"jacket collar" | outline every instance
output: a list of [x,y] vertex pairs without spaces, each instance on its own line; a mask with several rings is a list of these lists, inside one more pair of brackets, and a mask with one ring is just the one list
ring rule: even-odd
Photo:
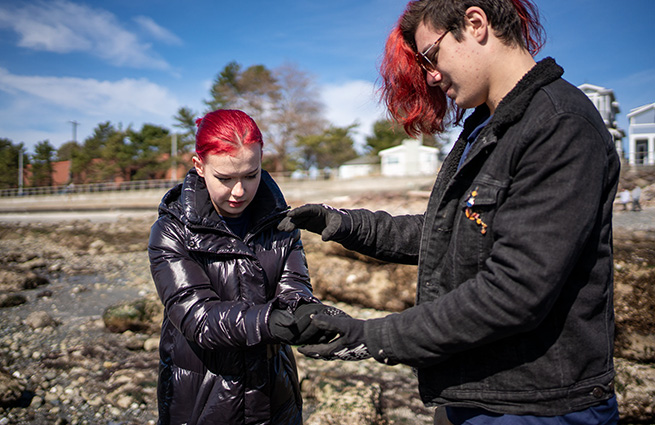
[[[216,228],[228,231],[223,221],[216,221],[209,216],[213,207],[203,178],[199,176],[193,167],[187,174],[183,182],[172,189],[165,195],[159,207],[159,214],[171,214],[187,226],[192,227]],[[261,181],[254,199],[248,207],[250,213],[251,229],[261,226],[289,208],[280,189],[268,172],[262,170]]]
[[[468,158],[472,158],[483,149],[496,143],[506,130],[521,119],[537,91],[561,77],[564,71],[553,58],[547,57],[536,64],[501,101],[496,109],[495,113],[488,125],[482,131]],[[435,193],[444,193],[446,188],[458,171],[458,165],[466,144],[468,135],[489,116],[489,108],[484,104],[477,107],[465,121],[461,134],[445,160],[435,183]]]
[[[547,57],[536,64],[499,103],[488,127],[498,139],[506,129],[522,119],[524,114],[535,95],[542,87],[560,78],[564,71],[551,57]],[[484,104],[476,108],[472,114],[466,119],[460,138],[466,140],[467,136],[489,115],[489,108]]]
[[[470,155],[471,157],[485,147],[496,142],[504,134],[507,129],[522,119],[524,114],[535,95],[541,88],[560,78],[563,74],[563,69],[557,64],[553,58],[547,57],[536,64],[500,102],[490,122],[482,132],[479,140]],[[444,164],[450,180],[457,170],[457,166],[467,140],[468,135],[489,116],[489,108],[484,104],[477,107],[470,116],[466,119],[461,133],[449,156],[451,160],[449,164]]]
[[536,64],[500,102],[490,123],[490,128],[495,136],[499,138],[506,130],[509,127],[521,120],[530,103],[531,103],[536,93],[543,87],[562,77],[564,71],[551,57],[547,57]]

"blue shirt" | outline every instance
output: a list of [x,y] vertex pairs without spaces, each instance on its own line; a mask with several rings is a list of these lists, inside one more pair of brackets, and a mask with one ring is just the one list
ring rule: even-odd
[[484,121],[480,124],[471,132],[467,138],[467,143],[464,150],[462,155],[458,164],[458,169],[461,167],[477,138],[479,134],[482,130],[490,121],[493,115],[490,116]]
[[446,407],[446,411],[449,421],[454,425],[593,425],[610,425],[617,424],[619,418],[617,398],[613,397],[601,404],[581,411],[575,412],[560,416],[541,416],[501,414],[489,412],[482,409],[455,407]]

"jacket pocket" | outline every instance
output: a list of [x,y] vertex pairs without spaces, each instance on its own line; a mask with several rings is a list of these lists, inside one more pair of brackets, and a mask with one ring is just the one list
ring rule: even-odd
[[484,263],[490,255],[494,239],[493,228],[494,218],[506,190],[507,185],[494,182],[476,180],[464,194],[460,201],[454,228],[453,240],[455,244],[454,251],[456,256],[455,261],[458,270],[469,275],[462,277],[465,281],[484,267]]

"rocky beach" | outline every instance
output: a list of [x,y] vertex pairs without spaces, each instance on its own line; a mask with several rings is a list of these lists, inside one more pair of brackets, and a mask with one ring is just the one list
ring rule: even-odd
[[[156,424],[156,386],[158,362],[157,343],[162,311],[150,276],[146,248],[150,226],[155,218],[155,212],[135,215],[117,213],[100,219],[60,217],[55,220],[0,221],[0,424],[106,424],[111,425]],[[615,307],[617,324],[615,361],[618,374],[615,383],[623,424],[654,424],[655,398],[655,204],[644,196],[642,212],[615,211]],[[325,362],[297,355],[306,425],[432,424],[432,410],[424,407],[418,397],[415,378],[409,366],[388,367],[371,360],[360,362]],[[316,296],[358,318],[379,317],[408,308],[414,303],[416,268],[384,263],[350,252],[333,243],[322,243],[316,234],[302,234]],[[418,192],[381,192],[331,199],[332,206],[383,209],[398,214],[423,212],[428,193]]]

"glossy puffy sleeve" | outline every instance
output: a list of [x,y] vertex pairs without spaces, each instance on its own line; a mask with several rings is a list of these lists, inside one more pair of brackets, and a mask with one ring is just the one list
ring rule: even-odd
[[308,267],[304,249],[300,237],[300,230],[294,230],[289,238],[289,247],[282,263],[283,267],[277,285],[276,294],[279,304],[288,306],[295,310],[298,305],[305,303],[318,303],[319,301],[313,296]]

